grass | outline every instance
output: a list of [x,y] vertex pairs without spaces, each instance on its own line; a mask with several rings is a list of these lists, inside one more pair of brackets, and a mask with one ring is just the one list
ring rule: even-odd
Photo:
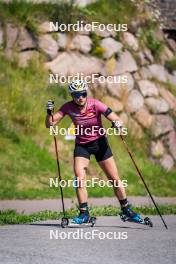
[[[97,21],[101,23],[107,24],[111,23],[116,24],[130,24],[133,18],[134,20],[139,19],[143,21],[146,20],[147,25],[149,17],[145,9],[136,7],[136,4],[129,0],[125,1],[121,0],[100,0],[85,7],[79,7],[74,4],[74,1],[58,1],[54,3],[32,3],[32,1],[18,0],[13,0],[9,2],[0,2],[0,19],[4,25],[8,22],[12,22],[18,25],[22,25],[30,29],[33,34],[36,35],[39,33],[37,28],[37,24],[43,21],[50,21],[57,22],[60,24],[64,23],[67,24],[73,24],[79,21],[83,21],[89,23],[93,21]],[[143,5],[143,1],[138,1],[139,5]]]
[[99,0],[94,3],[90,4],[87,8],[89,11],[93,11],[93,13],[87,18],[92,21],[97,21],[101,23],[110,24],[108,23],[121,24],[129,24],[130,22],[130,18],[138,16],[138,11],[136,7],[131,1],[115,0],[108,0],[110,1],[103,0]]
[[[54,22],[58,20],[59,24],[66,23],[66,24],[71,23],[75,23],[80,16],[80,11],[78,7],[73,4],[73,1],[69,2],[60,1],[57,3],[35,3],[35,5],[32,1],[18,0],[13,0],[8,3],[6,2],[0,2],[0,18],[3,23],[12,22],[18,25],[22,25],[26,27],[35,34],[39,34],[38,33],[37,25],[43,21],[49,20]],[[66,17],[65,14],[69,14]]]
[[[62,213],[61,212],[49,211],[42,211],[27,215],[25,214],[20,214],[18,213],[14,210],[8,210],[4,211],[0,211],[0,225],[11,224],[20,224],[31,223],[39,221],[50,220],[57,220],[61,218],[62,217]],[[96,207],[90,208],[90,211],[92,215],[99,216],[117,216],[120,212],[120,208],[119,208],[112,206],[104,206],[102,207]],[[174,205],[164,205],[160,206],[161,215],[170,215],[168,214],[176,215],[176,206]],[[143,215],[157,215],[156,211],[154,207],[139,207],[133,209],[137,211],[137,212]],[[72,208],[68,210],[67,210],[66,214],[68,218],[72,218],[73,217],[78,213],[76,208]]]

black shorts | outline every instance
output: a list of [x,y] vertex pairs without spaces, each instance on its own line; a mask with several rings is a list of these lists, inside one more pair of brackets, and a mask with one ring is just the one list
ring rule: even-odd
[[113,156],[112,152],[107,139],[105,136],[103,136],[91,142],[84,144],[78,144],[76,143],[74,151],[74,157],[83,157],[89,159],[91,154],[95,155],[95,157],[98,163],[99,162],[105,160]]

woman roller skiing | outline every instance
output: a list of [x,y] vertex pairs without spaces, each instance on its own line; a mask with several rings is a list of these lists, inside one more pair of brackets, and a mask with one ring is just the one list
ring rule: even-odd
[[[130,221],[140,223],[142,220],[141,216],[132,210],[131,206],[129,205],[124,187],[120,183],[120,179],[110,146],[109,145],[106,135],[100,135],[97,128],[93,133],[83,134],[76,135],[74,154],[74,171],[77,181],[77,186],[76,191],[79,204],[79,215],[73,218],[72,223],[79,224],[88,223],[90,217],[88,207],[88,196],[85,184],[81,184],[86,181],[86,168],[88,167],[91,155],[95,156],[96,160],[106,175],[108,179],[115,183],[113,186],[114,192],[120,204],[123,216]],[[58,123],[65,115],[69,115],[73,122],[75,127],[80,126],[91,129],[94,125],[98,128],[102,128],[101,115],[103,115],[112,123],[114,128],[119,129],[121,126],[121,122],[118,116],[107,106],[98,100],[87,97],[88,84],[81,80],[77,80],[69,84],[68,88],[70,95],[71,93],[72,100],[62,105],[58,111],[53,116],[53,120],[51,114],[54,106],[52,102],[48,101],[47,107],[46,126],[47,128]]]

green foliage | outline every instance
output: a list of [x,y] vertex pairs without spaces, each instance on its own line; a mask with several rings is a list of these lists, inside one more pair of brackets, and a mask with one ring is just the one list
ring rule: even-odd
[[159,60],[160,56],[163,51],[164,47],[164,42],[159,40],[155,37],[155,34],[153,30],[152,29],[146,30],[148,29],[143,29],[138,33],[140,42],[142,47],[143,47],[147,46],[152,52],[156,60]]
[[165,66],[170,73],[173,73],[171,72],[176,71],[176,55],[170,60],[166,61]]
[[[18,224],[31,223],[39,221],[52,220],[56,219],[57,220],[61,218],[62,216],[62,212],[48,211],[43,211],[34,213],[29,215],[17,213],[15,210],[6,210],[4,211],[0,211],[0,225],[7,224]],[[103,206],[101,207],[96,207],[90,208],[91,212],[92,215],[99,216],[117,216],[120,212],[120,208],[119,208],[112,206]],[[153,207],[136,207],[133,209],[141,214],[148,215],[156,215],[157,213],[155,208]],[[168,215],[170,214],[175,215],[176,213],[176,206],[174,205],[161,205],[160,208],[162,215]],[[68,218],[72,218],[73,217],[78,213],[76,209],[77,208],[72,208],[68,210],[67,210],[66,214]]]
[[108,0],[110,1],[104,0],[99,0],[87,6],[87,10],[93,11],[93,15],[92,13],[91,16],[88,16],[90,21],[97,21],[101,23],[110,24],[108,23],[121,24],[126,24],[130,23],[132,17],[133,17],[137,16],[139,11],[138,11],[136,7],[131,1],[115,0]]
[[35,35],[39,33],[37,28],[39,23],[43,21],[50,20],[48,21],[58,22],[59,25],[63,23],[68,24],[72,24],[82,20],[85,19],[87,14],[92,14],[89,10],[78,8],[74,3],[74,1],[60,1],[52,3],[35,3],[35,5],[32,1],[18,0],[13,0],[7,3],[5,2],[0,2],[0,20],[4,22],[4,24],[8,22],[12,22],[18,25],[22,25],[26,27]]

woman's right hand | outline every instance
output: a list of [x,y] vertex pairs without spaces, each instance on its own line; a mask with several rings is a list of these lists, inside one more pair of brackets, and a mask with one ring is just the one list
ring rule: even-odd
[[47,113],[48,115],[52,115],[52,113],[54,109],[54,101],[50,100],[48,100],[46,107]]

